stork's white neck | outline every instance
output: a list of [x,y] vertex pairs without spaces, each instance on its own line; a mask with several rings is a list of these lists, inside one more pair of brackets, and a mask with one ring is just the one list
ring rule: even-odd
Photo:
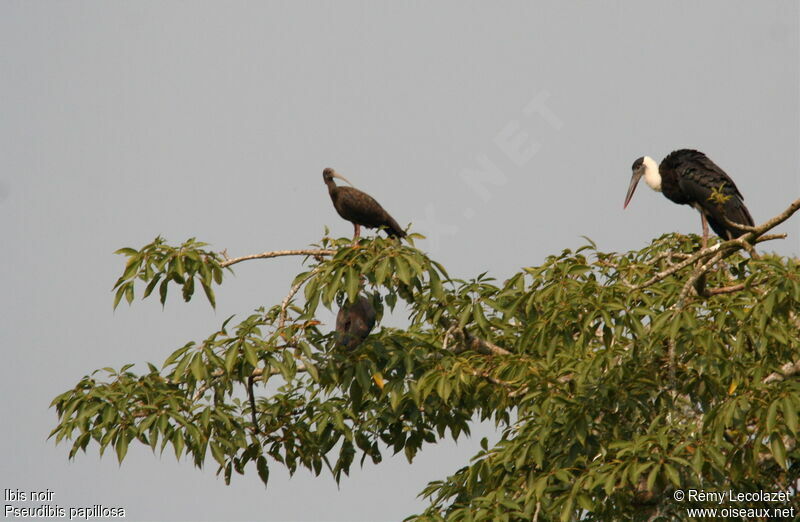
[[643,164],[645,169],[644,176],[645,181],[650,187],[652,189],[659,192],[661,191],[661,177],[658,164],[650,156],[645,156],[643,159]]

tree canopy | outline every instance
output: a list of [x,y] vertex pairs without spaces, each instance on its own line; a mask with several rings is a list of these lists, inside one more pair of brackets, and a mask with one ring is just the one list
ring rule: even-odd
[[[601,252],[592,242],[548,257],[540,266],[525,267],[501,283],[484,274],[460,280],[415,246],[416,233],[404,240],[362,237],[354,246],[350,239],[326,237],[306,250],[268,252],[232,259],[193,239],[174,247],[161,237],[143,247],[118,250],[128,260],[115,288],[114,305],[157,294],[162,304],[176,287],[188,302],[199,285],[212,306],[225,276],[236,263],[286,255],[303,256],[303,266],[282,302],[261,308],[242,318],[230,317],[204,339],[184,344],[158,365],[147,362],[147,371],[136,372],[133,365],[96,370],[53,400],[59,420],[50,437],[71,441],[70,459],[93,443],[101,453],[112,447],[121,463],[133,441],[190,458],[202,468],[209,454],[228,483],[237,474],[256,473],[266,485],[273,466],[330,473],[339,482],[356,460],[380,463],[385,452],[403,452],[410,462],[424,446],[469,434],[474,419],[495,421],[501,437],[497,444],[481,441],[482,450],[453,474],[421,488],[430,505],[416,520],[542,520],[685,519],[685,509],[703,503],[672,498],[675,490],[785,491],[795,487],[800,476],[798,433],[800,429],[800,260],[754,251],[754,245],[783,236],[766,233],[800,208],[800,199],[780,215],[737,239],[700,248],[698,236],[664,235],[636,252]],[[316,319],[321,306],[334,310],[362,295],[371,296],[379,318],[390,313],[407,315],[406,327],[377,326],[355,350],[342,349],[329,326]],[[762,502],[733,502],[729,506],[777,506]],[[795,496],[786,506],[800,508]]]

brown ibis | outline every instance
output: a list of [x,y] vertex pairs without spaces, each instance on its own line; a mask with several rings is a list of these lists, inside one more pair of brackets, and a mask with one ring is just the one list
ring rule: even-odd
[[[360,227],[373,228],[384,227],[388,237],[405,237],[406,233],[389,213],[371,196],[353,187],[349,181],[331,168],[325,168],[323,172],[323,179],[327,187],[335,209],[340,216],[354,225],[354,242],[360,237]],[[340,179],[351,185],[350,187],[336,185],[334,178]]]
[[336,322],[336,333],[335,338],[337,345],[349,351],[351,351],[358,347],[366,338],[374,327],[376,320],[376,311],[371,300],[367,297],[360,294],[354,303],[347,301],[342,305],[337,315]]
[[654,190],[661,192],[674,203],[690,205],[700,212],[703,229],[703,247],[707,245],[708,225],[724,240],[736,238],[747,232],[743,229],[735,227],[729,223],[753,227],[753,220],[743,201],[743,197],[733,181],[725,172],[703,153],[696,150],[682,149],[671,152],[658,164],[648,156],[638,158],[632,165],[632,178],[625,198],[624,209],[628,205],[641,178]]

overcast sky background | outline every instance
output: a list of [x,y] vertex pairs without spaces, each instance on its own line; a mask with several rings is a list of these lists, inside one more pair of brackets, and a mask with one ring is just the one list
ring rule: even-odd
[[[429,237],[418,244],[460,278],[487,271],[500,278],[591,237],[602,250],[636,250],[664,232],[699,233],[700,217],[642,186],[625,213],[622,204],[633,160],[645,153],[659,159],[675,148],[702,149],[735,179],[757,223],[778,213],[800,194],[800,4],[793,0],[762,2],[741,1],[471,2],[46,2],[0,0],[0,233],[2,237],[0,319],[2,399],[0,403],[0,488],[53,489],[58,506],[125,506],[129,520],[398,520],[424,508],[416,496],[429,480],[442,479],[467,462],[491,427],[480,426],[472,439],[425,448],[412,466],[401,455],[355,471],[337,487],[332,478],[300,472],[292,479],[275,463],[267,491],[253,472],[225,486],[210,458],[207,470],[133,444],[121,468],[112,452],[100,459],[95,445],[69,463],[68,447],[45,440],[57,419],[48,402],[95,368],[162,360],[184,342],[203,338],[229,316],[281,301],[300,266],[295,258],[243,263],[218,291],[216,312],[200,299],[186,305],[173,295],[164,310],[154,299],[112,311],[111,287],[124,266],[116,248],[143,245],[160,233],[174,243],[195,236],[232,255],[302,247],[321,238],[325,224],[341,237],[353,229],[336,215],[321,179],[322,168],[332,166],[382,203],[403,224]],[[788,256],[800,254],[800,217],[779,228],[791,236],[768,247]]]

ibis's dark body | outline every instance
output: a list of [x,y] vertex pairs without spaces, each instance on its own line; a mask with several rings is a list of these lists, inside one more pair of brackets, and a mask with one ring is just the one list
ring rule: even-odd
[[385,227],[387,234],[394,237],[405,237],[406,234],[392,216],[373,198],[360,190],[350,187],[336,185],[331,176],[323,176],[328,189],[330,197],[337,212],[340,216],[351,223],[369,228]]
[[[703,153],[695,150],[683,149],[672,152],[663,159],[659,166],[659,172],[661,176],[661,189],[664,195],[673,202],[692,206],[705,215],[711,228],[723,239],[729,239],[741,236],[745,231],[728,225],[725,220],[744,225],[753,226],[753,220],[743,201],[743,197],[733,181],[725,172]],[[728,199],[722,204],[711,198],[713,191],[718,191]]]
[[361,294],[353,304],[347,301],[341,307],[337,315],[336,324],[336,344],[348,350],[352,350],[359,346],[366,338],[369,334],[374,326],[376,321],[376,312],[370,299]]

